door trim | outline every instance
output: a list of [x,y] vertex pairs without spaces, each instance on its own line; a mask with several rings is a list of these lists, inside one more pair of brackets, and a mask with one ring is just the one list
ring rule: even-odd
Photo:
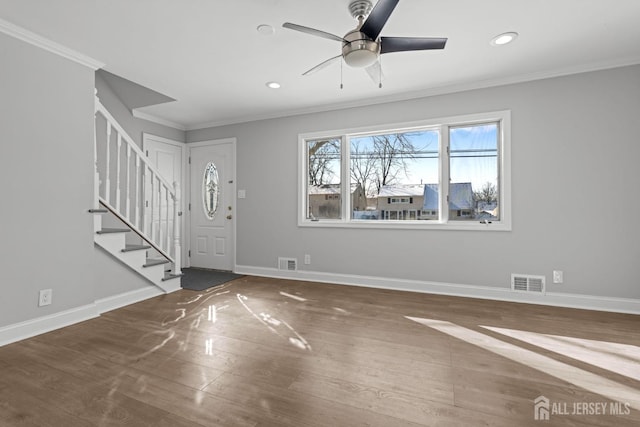
[[[233,181],[231,185],[231,192],[232,196],[230,199],[234,220],[232,221],[231,238],[233,246],[232,257],[232,272],[236,272],[237,266],[236,262],[237,256],[237,241],[236,237],[238,212],[236,202],[237,196],[236,149],[237,137],[226,138],[187,143],[187,157],[185,160],[187,163],[188,173],[186,174],[188,183],[188,190],[186,187],[183,193],[191,195],[191,165],[188,159],[191,157],[191,148],[207,146],[212,146],[226,144],[231,144],[231,151],[232,155],[231,166],[231,180]],[[188,215],[183,215],[183,218],[186,217],[184,223],[187,223],[187,229],[189,231],[184,234],[185,250],[189,250],[191,246],[191,218],[190,211]],[[191,263],[190,257],[185,257],[185,266],[190,267]]]

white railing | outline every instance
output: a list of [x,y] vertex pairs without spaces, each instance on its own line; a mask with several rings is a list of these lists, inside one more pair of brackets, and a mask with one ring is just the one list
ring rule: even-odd
[[157,251],[174,264],[173,274],[181,274],[180,213],[180,186],[178,182],[170,184],[147,158],[139,147],[100,102],[96,96],[95,101],[94,152],[95,171],[94,198],[94,206],[103,205],[117,216]]

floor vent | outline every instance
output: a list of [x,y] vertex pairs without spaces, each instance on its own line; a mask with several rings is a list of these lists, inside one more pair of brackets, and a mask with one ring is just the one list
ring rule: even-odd
[[296,271],[297,269],[297,259],[293,258],[285,258],[279,257],[278,260],[278,266],[279,270]]
[[541,293],[545,292],[545,276],[540,276],[517,274],[512,274],[511,279],[511,289],[515,291]]

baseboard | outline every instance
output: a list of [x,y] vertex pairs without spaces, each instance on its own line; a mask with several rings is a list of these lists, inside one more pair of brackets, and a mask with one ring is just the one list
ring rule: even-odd
[[152,298],[166,293],[156,286],[150,284],[150,286],[116,295],[96,300],[95,305],[96,303],[97,310],[100,314]]
[[[152,284],[147,287],[113,296],[96,300],[95,303],[53,314],[10,325],[0,328],[0,347],[15,342],[29,338],[61,328],[98,317],[103,313],[132,304],[161,295],[166,294],[162,290]],[[167,293],[180,289],[179,285],[177,289],[168,289]]]
[[633,314],[640,314],[640,300],[636,299],[547,292],[543,294],[535,294],[513,291],[509,288],[480,286],[388,278],[369,276],[328,273],[308,271],[291,271],[260,267],[236,265],[234,273],[275,278],[299,280],[387,289],[405,291],[475,298],[572,308]]
[[83,306],[14,324],[0,328],[0,346],[12,343],[74,324],[94,318],[98,317],[99,314],[94,303]]
[[176,279],[172,279],[164,282],[163,281],[162,288],[166,294],[172,293],[178,291],[182,289],[180,280]]

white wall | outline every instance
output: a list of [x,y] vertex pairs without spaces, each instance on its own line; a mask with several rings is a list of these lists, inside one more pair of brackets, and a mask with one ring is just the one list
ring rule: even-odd
[[[237,189],[246,189],[246,199],[237,200],[237,263],[240,269],[259,271],[276,268],[277,256],[297,257],[300,262],[305,253],[311,254],[313,265],[306,266],[299,262],[299,269],[321,272],[419,281],[413,287],[419,290],[421,281],[508,289],[511,273],[546,275],[549,292],[638,299],[640,295],[640,226],[636,218],[640,210],[640,147],[637,130],[640,117],[640,66],[628,67],[399,102],[191,131],[187,132],[187,142],[237,136]],[[512,191],[513,228],[511,232],[479,232],[424,230],[375,230],[313,229],[297,227],[297,138],[299,133],[426,119],[507,109],[512,111]],[[551,272],[556,269],[564,271],[565,284],[551,284]]]
[[[93,70],[0,33],[0,55],[2,62],[0,70],[0,180],[3,189],[0,210],[0,270],[1,274],[0,327],[85,306],[94,302],[92,216],[86,212],[92,203],[93,115]],[[38,290],[46,288],[53,289],[53,305],[38,308]]]

